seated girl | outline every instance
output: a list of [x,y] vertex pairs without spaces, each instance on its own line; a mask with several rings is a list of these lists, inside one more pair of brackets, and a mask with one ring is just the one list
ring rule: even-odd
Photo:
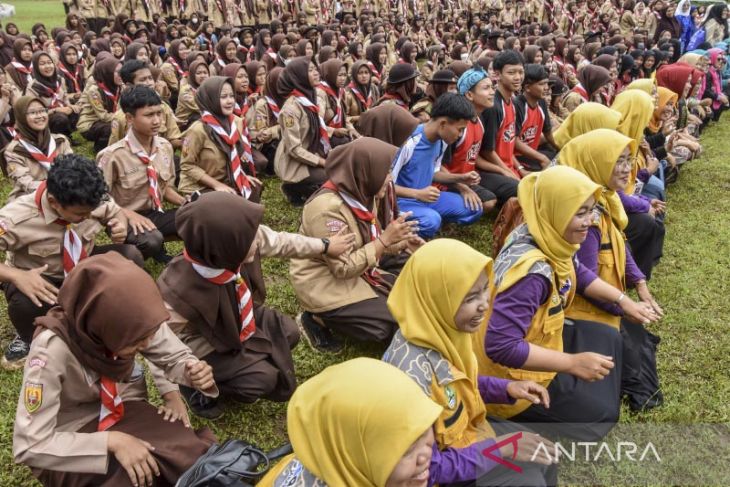
[[289,403],[287,414],[287,427],[294,453],[280,462],[257,484],[261,487],[272,487],[284,485],[372,486],[427,485],[429,477],[434,441],[432,426],[442,412],[442,408],[423,394],[417,385],[395,367],[370,358],[357,358],[328,368],[299,387]]
[[208,64],[203,60],[197,60],[192,62],[189,68],[187,79],[187,83],[181,83],[175,115],[178,122],[179,127],[182,132],[186,131],[194,122],[200,118],[200,110],[195,102],[195,98],[197,91],[202,83],[209,77],[209,71]]
[[279,118],[280,140],[275,157],[275,172],[282,181],[282,191],[292,205],[300,206],[327,180],[324,170],[325,158],[331,147],[329,134],[317,101],[316,87],[320,81],[320,75],[316,65],[308,58],[300,57],[291,61],[284,70],[277,83],[277,88],[281,96],[286,98]]
[[286,98],[281,96],[278,90],[278,80],[283,71],[282,67],[274,67],[268,72],[263,91],[263,95],[257,99],[253,108],[253,123],[249,126],[253,147],[267,159],[266,173],[270,175],[274,174],[274,157],[280,141],[280,127],[278,121],[281,110]]
[[[552,465],[549,469],[539,464],[553,464],[548,458],[539,453],[535,463],[529,462],[539,441],[537,435],[525,431],[516,459],[523,471],[518,474],[484,455],[482,451],[491,447],[500,457],[508,452],[494,445],[520,429],[506,422],[493,423],[486,418],[485,402],[513,404],[516,398],[549,406],[550,399],[544,387],[530,381],[516,382],[478,374],[476,357],[471,337],[486,325],[492,292],[492,260],[461,242],[449,239],[438,239],[423,245],[407,262],[388,299],[388,305],[400,327],[382,359],[406,373],[430,399],[444,408],[434,425],[435,440],[428,484],[446,485],[477,481],[477,485],[513,485],[518,481],[523,485],[554,485],[556,470]],[[505,436],[498,438],[495,429]]]
[[246,134],[241,131],[242,122],[234,115],[235,103],[234,80],[219,75],[205,79],[196,93],[195,100],[201,112],[201,118],[192,124],[184,136],[181,159],[181,171],[179,191],[185,195],[198,191],[221,191],[240,195],[247,199],[259,200],[263,184],[256,178],[250,142]]
[[109,54],[108,57],[101,58],[101,52],[94,61],[93,76],[93,82],[87,83],[81,98],[81,109],[77,125],[77,129],[85,139],[94,142],[94,152],[98,153],[108,145],[111,132],[111,123],[117,110],[120,88],[122,82],[117,70],[121,67],[121,62]]
[[[165,322],[169,316],[155,283],[143,270],[115,252],[84,258],[65,279],[58,296],[58,305],[36,321],[36,331],[25,367],[22,392],[18,400],[13,440],[14,461],[28,465],[37,478],[46,486],[89,485],[155,485],[159,482],[172,485],[216,440],[208,428],[198,431],[191,430],[186,410],[176,386],[165,379],[193,388],[201,394],[216,397],[218,393],[210,366],[197,358],[170,330]],[[158,368],[155,380],[166,403],[159,410],[148,402],[144,370],[134,362],[138,352]]]
[[318,238],[331,238],[344,232],[355,233],[354,251],[337,259],[322,256],[306,259],[293,259],[290,266],[290,274],[295,292],[305,312],[300,316],[300,324],[305,336],[312,347],[321,351],[338,352],[343,344],[333,335],[333,331],[361,341],[389,341],[398,326],[386,306],[387,296],[403,261],[396,259],[386,259],[382,262],[395,262],[393,266],[380,265],[385,255],[399,255],[407,249],[414,249],[422,242],[414,234],[415,222],[406,222],[407,214],[398,216],[394,200],[384,198],[391,184],[390,162],[396,151],[395,147],[375,139],[363,137],[333,150],[327,160],[326,173],[329,179],[310,199],[304,206],[300,234]]
[[618,420],[620,406],[620,373],[613,369],[621,366],[621,336],[613,327],[596,322],[565,320],[564,310],[570,307],[577,292],[587,298],[612,303],[620,307],[627,318],[646,323],[656,320],[658,316],[649,304],[635,302],[576,261],[575,254],[586,237],[593,218],[593,209],[602,192],[601,187],[576,170],[568,167],[558,166],[525,177],[518,187],[518,199],[526,222],[511,233],[495,262],[496,294],[493,310],[483,342],[477,345],[486,351],[480,363],[480,373],[499,377],[534,381],[548,388],[551,400],[550,409],[522,400],[510,405],[486,405],[490,414],[517,422],[540,423],[540,432],[582,439],[594,439],[604,437]]
[[34,54],[32,62],[33,70],[33,81],[27,86],[25,94],[40,99],[48,110],[49,116],[49,125],[53,133],[58,133],[70,138],[75,130],[78,119],[78,113],[81,108],[79,104],[72,101],[58,75],[54,59],[48,54],[41,51]]
[[[194,354],[210,363],[222,393],[240,402],[251,403],[262,397],[277,401],[288,400],[296,386],[291,350],[299,340],[298,328],[292,319],[263,305],[266,290],[260,263],[260,255],[272,257],[311,257],[325,252],[333,258],[351,248],[351,239],[338,238],[326,245],[321,239],[307,238],[298,235],[277,233],[260,224],[264,208],[236,195],[217,191],[201,195],[198,199],[181,207],[176,214],[177,230],[185,245],[184,255],[174,258],[157,280],[171,317],[168,323],[177,336],[192,349]],[[188,388],[183,388],[182,393],[195,414],[216,419],[222,412],[215,401]]]
[[0,153],[0,162],[14,185],[8,197],[8,202],[22,195],[33,193],[47,177],[47,173],[57,156],[73,153],[69,140],[62,135],[50,133],[48,110],[40,99],[30,96],[24,96],[19,98],[13,107],[16,120],[15,125],[16,137]]
[[[623,190],[628,183],[631,172],[630,150],[633,140],[615,131],[604,129],[599,129],[576,138],[565,146],[559,156],[560,164],[572,167],[583,173],[605,189],[596,204],[596,215],[586,238],[577,254],[579,262],[608,283],[623,292],[629,287],[635,288],[641,301],[650,305],[658,317],[662,317],[664,313],[649,290],[646,279],[637,266],[625,241],[623,231],[629,222],[617,192]],[[638,379],[636,372],[642,369],[640,357],[647,355],[642,346],[649,334],[641,325],[622,318],[624,313],[619,307],[576,295],[572,305],[566,311],[566,317],[576,320],[583,319],[607,324],[620,329],[624,338],[622,379],[623,393],[629,396],[629,403],[633,410],[654,407],[661,403],[661,392],[656,388],[648,390],[641,386],[647,382]]]
[[379,92],[378,88],[372,80],[373,76],[368,65],[367,61],[359,60],[352,65],[350,72],[350,82],[347,86],[345,97],[346,115],[349,122],[357,127],[361,115],[370,108],[379,97]]
[[344,87],[347,83],[347,68],[340,59],[331,59],[321,64],[322,79],[318,87],[318,102],[320,111],[326,124],[333,147],[346,143],[359,136],[346,116],[345,95]]

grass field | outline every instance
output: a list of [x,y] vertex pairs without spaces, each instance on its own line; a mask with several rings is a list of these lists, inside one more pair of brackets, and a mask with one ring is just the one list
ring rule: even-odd
[[[659,369],[665,398],[665,406],[648,413],[634,415],[624,410],[621,423],[666,424],[721,423],[730,424],[730,377],[730,335],[727,331],[730,313],[727,297],[730,293],[730,199],[726,196],[730,190],[730,143],[726,119],[705,131],[702,141],[706,151],[701,158],[686,165],[678,182],[670,188],[664,258],[655,273],[650,287],[666,312],[666,318],[651,328],[663,339],[658,352]],[[228,405],[225,416],[216,422],[196,421],[198,425],[207,424],[222,438],[243,438],[269,449],[285,441],[285,405],[260,401],[250,406]],[[13,421],[21,379],[21,372],[0,372],[0,486],[35,485],[28,469],[13,464],[11,449]],[[286,261],[266,260],[264,266],[268,289],[268,305],[292,316],[299,311],[289,280]],[[334,362],[361,355],[379,356],[383,348],[349,345],[344,355],[337,357],[317,355],[301,342],[294,352],[298,378],[301,382]],[[64,17],[60,0],[14,2],[18,15],[11,20],[27,31],[34,22],[43,21],[49,29],[62,23]],[[285,203],[278,190],[278,182],[268,178],[264,195],[267,224],[278,230],[296,231],[300,214]],[[461,239],[488,254],[491,242],[491,220],[486,220],[469,228],[446,228],[444,234]],[[632,484],[632,469],[616,470],[610,466],[592,466],[592,473],[601,485]],[[717,475],[713,484],[730,485],[730,456],[719,455],[706,468],[714,469]],[[673,485],[679,468],[684,475],[691,474],[691,470],[678,465],[666,465],[666,470],[658,474],[651,483],[658,485]],[[5,309],[4,298],[0,298],[0,344],[4,346],[13,334]],[[575,468],[563,470],[568,483],[575,483]],[[93,157],[89,143],[83,143],[77,151]],[[9,191],[8,181],[0,181],[0,198]],[[147,269],[156,276],[161,268],[151,263]],[[171,246],[169,250],[179,250],[179,246]]]

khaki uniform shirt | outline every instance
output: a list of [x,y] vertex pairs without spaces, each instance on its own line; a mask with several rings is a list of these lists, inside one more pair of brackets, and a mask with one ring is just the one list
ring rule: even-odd
[[[261,257],[289,258],[296,257],[303,258],[307,257],[312,258],[322,254],[325,246],[320,238],[312,238],[301,235],[284,232],[277,232],[265,225],[260,225],[257,232],[256,239]],[[187,319],[175,311],[172,306],[166,303],[167,308],[171,316],[167,323],[174,332],[193,352],[197,357],[203,358],[216,349],[191,325]]]
[[[199,182],[203,175],[207,175],[227,185],[231,185],[228,173],[229,155],[221,150],[219,146],[210,138],[202,121],[198,120],[185,132],[181,154],[179,190],[182,194],[189,194],[195,191],[210,189]],[[234,121],[241,131],[243,122],[240,118],[234,116]]]
[[[61,217],[51,208],[45,192],[41,200],[42,214],[36,205],[34,194],[24,195],[0,209],[0,250],[7,252],[5,264],[14,267],[25,270],[35,269],[47,264],[48,268],[44,275],[61,281],[64,277],[62,250],[65,227],[54,222]],[[107,222],[120,212],[120,207],[111,200],[102,204],[92,212],[90,218],[72,226],[80,238],[87,255],[91,254],[97,233],[106,226]]]
[[[75,114],[79,112],[82,106],[71,103],[70,99],[65,87],[65,83],[61,81],[59,93],[57,101],[64,107],[71,107]],[[53,98],[42,96],[33,89],[33,84],[29,83],[25,91],[25,96],[32,96],[40,99],[47,108],[50,108]]]
[[178,98],[178,103],[176,109],[175,114],[180,126],[184,127],[188,125],[189,120],[192,115],[199,112],[200,110],[195,101],[195,89],[188,84],[181,83]]
[[364,242],[359,230],[356,218],[345,202],[334,192],[326,192],[319,195],[304,206],[300,234],[318,238],[329,238],[344,228],[348,228],[356,237],[354,248],[350,253],[344,254],[337,258],[331,258],[325,255],[318,255],[313,257],[292,259],[290,263],[290,278],[298,299],[305,310],[316,313],[328,311],[376,297],[370,285],[361,277],[364,272],[376,266],[376,248],[373,242]]
[[103,104],[98,86],[94,83],[87,83],[81,98],[81,108],[77,125],[77,130],[81,133],[87,132],[95,122],[99,121],[111,124],[114,114],[107,111]]
[[[162,103],[163,118],[160,127],[158,135],[166,140],[171,141],[182,138],[182,134],[179,129],[173,112],[169,105]],[[111,123],[111,132],[109,140],[110,145],[122,140],[126,135],[129,129],[124,112],[119,108],[113,116]]]
[[320,138],[318,134],[310,127],[309,120],[304,108],[293,97],[289,97],[281,108],[279,121],[281,141],[278,146],[275,158],[275,172],[285,183],[295,183],[301,181],[309,176],[308,166],[318,167],[320,156],[306,149],[314,137]]
[[[14,185],[7,199],[8,203],[23,195],[33,193],[43,181],[47,179],[47,170],[32,157],[24,156],[14,152],[15,147],[21,144],[18,140],[13,140],[8,145],[3,153],[6,164],[8,175]],[[55,139],[57,146],[57,156],[74,153],[69,141],[65,136],[58,134],[50,134]]]
[[178,75],[176,68],[169,62],[164,62],[161,67],[161,80],[163,80],[171,92],[178,92],[180,88],[179,84]]
[[[251,114],[253,120],[249,124],[249,132],[252,140],[255,140],[261,133],[265,131],[272,134],[271,142],[280,139],[280,125],[276,122],[272,125],[270,125],[270,109],[266,100],[263,96],[257,99],[252,109],[250,109],[247,115]],[[263,143],[254,143],[254,147],[258,149],[262,147]]]
[[[82,365],[61,338],[49,330],[44,330],[33,340],[25,367],[22,390],[17,405],[13,441],[13,454],[16,462],[25,464],[30,467],[60,471],[104,474],[107,470],[109,458],[108,444],[108,432],[77,433],[84,426],[100,416],[100,376],[97,372]],[[154,380],[166,378],[174,382],[190,386],[185,371],[185,363],[197,360],[188,348],[175,337],[166,324],[162,324],[141,355],[155,365],[164,376]],[[137,369],[128,383],[119,383],[116,390],[124,402],[146,400],[147,390],[143,374]],[[219,391],[215,389],[210,395],[217,396]]]
[[[135,153],[144,150],[130,129],[126,138],[108,147],[97,155],[97,162],[102,171],[110,193],[116,203],[127,210],[141,212],[155,210],[149,191],[149,182],[147,174],[147,167]],[[160,201],[164,201],[164,195],[168,185],[173,184],[175,175],[174,158],[174,151],[169,141],[157,136],[153,140],[153,148],[150,156],[152,165],[155,169],[157,174],[157,183]]]

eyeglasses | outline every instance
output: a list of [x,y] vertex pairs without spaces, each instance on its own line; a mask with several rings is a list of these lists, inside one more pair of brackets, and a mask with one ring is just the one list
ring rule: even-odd
[[616,163],[616,168],[618,168],[631,169],[634,165],[635,162],[637,158],[634,156],[635,157],[625,158],[619,159]]
[[36,118],[39,117],[43,117],[47,115],[49,110],[45,109],[39,109],[41,110],[36,110],[27,112],[27,116]]

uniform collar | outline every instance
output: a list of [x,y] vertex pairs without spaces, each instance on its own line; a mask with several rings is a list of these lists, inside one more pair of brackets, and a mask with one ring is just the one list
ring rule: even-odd
[[41,213],[44,219],[44,222],[48,225],[55,222],[60,219],[62,219],[60,215],[52,208],[48,200],[48,192],[47,190],[43,192],[40,200],[41,206]]
[[148,155],[151,159],[155,157],[159,150],[160,144],[159,136],[154,136],[152,144],[152,151],[148,154],[139,141],[136,137],[133,130],[130,127],[125,138],[127,142],[129,149],[134,153],[142,152]]

